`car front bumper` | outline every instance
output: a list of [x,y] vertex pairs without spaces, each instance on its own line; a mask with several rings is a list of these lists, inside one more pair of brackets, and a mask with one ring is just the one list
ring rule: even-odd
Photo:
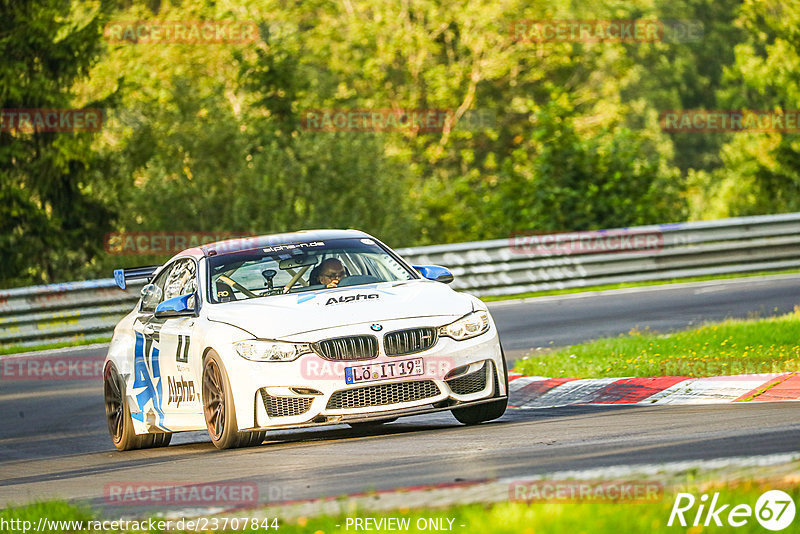
[[[373,421],[450,409],[469,404],[476,404],[507,396],[503,357],[495,325],[491,322],[488,331],[472,339],[457,341],[447,337],[439,337],[434,345],[426,350],[401,356],[387,356],[381,340],[377,358],[357,361],[329,361],[314,353],[306,354],[291,362],[254,362],[236,356],[230,359],[228,373],[234,395],[238,425],[241,430],[293,428],[353,422]],[[394,363],[422,358],[423,374],[346,384],[344,369],[355,366]],[[411,328],[439,326],[431,323],[431,317],[382,323],[386,332]],[[326,331],[321,337],[330,338],[346,335],[372,334],[369,324],[349,326],[346,331]],[[310,341],[306,338],[291,341]]]

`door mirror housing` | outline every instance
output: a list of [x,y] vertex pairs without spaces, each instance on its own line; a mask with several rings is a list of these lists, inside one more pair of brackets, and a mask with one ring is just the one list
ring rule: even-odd
[[190,316],[195,316],[195,293],[188,294],[168,299],[158,305],[155,311],[155,318],[168,318]]
[[426,266],[413,266],[424,278],[447,284],[451,283],[454,279],[453,275],[447,268],[435,265],[430,265]]

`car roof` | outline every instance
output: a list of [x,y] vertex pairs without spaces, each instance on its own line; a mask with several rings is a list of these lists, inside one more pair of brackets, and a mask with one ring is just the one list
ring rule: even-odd
[[256,236],[232,239],[211,243],[185,250],[175,256],[190,256],[198,259],[206,256],[264,247],[313,241],[320,241],[345,238],[373,238],[368,234],[360,230],[325,229],[305,230],[294,232]]

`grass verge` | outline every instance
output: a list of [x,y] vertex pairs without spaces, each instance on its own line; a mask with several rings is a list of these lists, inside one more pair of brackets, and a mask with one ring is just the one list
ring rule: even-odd
[[[690,493],[696,498],[695,505],[683,514],[690,532],[697,533],[706,531],[725,532],[732,528],[727,522],[729,513],[735,505],[746,505],[755,510],[758,499],[764,492],[779,489],[787,493],[795,503],[800,503],[800,489],[794,479],[767,482],[749,480],[732,483],[695,484],[668,491],[656,500],[639,502],[625,501],[579,501],[573,502],[505,501],[489,505],[476,504],[424,509],[400,509],[381,512],[350,510],[334,516],[302,517],[285,520],[278,518],[277,529],[235,529],[215,528],[214,532],[279,532],[285,534],[322,534],[351,532],[355,530],[353,520],[370,518],[373,532],[387,532],[391,529],[377,527],[382,519],[398,521],[408,525],[407,529],[392,529],[413,532],[447,531],[466,533],[531,534],[535,532],[560,533],[590,533],[594,534],[686,532],[687,528],[678,525],[677,520],[671,527],[667,526],[678,491]],[[61,502],[36,504],[0,511],[0,521],[25,520],[36,526],[42,517],[52,521],[84,521],[83,528],[74,530],[89,533],[86,522],[95,519],[87,509],[74,507]],[[703,493],[712,498],[717,493],[717,506],[730,505],[718,516],[723,526],[692,527]],[[747,522],[734,530],[738,533],[766,532],[755,516],[741,518]],[[104,533],[139,532],[162,532],[158,530],[122,530],[106,529]],[[6,522],[4,532],[22,533],[21,529],[9,529]],[[64,532],[50,528],[39,532]],[[701,526],[706,517],[705,512],[700,517]],[[442,525],[440,529],[430,528],[434,524]],[[771,503],[776,512],[781,508]],[[172,530],[177,533],[187,530]]]
[[517,362],[516,370],[530,376],[585,378],[598,378],[622,376],[718,376],[755,373],[800,372],[800,306],[793,313],[771,318],[752,320],[729,320],[695,329],[668,334],[658,334],[647,331],[634,331],[616,338],[606,338],[553,351],[537,351]]
[[528,298],[546,296],[570,294],[594,291],[599,291],[639,287],[656,286],[683,283],[756,277],[775,275],[792,274],[800,273],[800,269],[792,269],[794,270],[770,271],[747,273],[740,273],[720,275],[713,275],[673,279],[613,284],[599,285],[565,289],[557,289],[534,292],[528,292],[511,295],[497,296],[489,296],[479,297],[485,302],[490,302]]

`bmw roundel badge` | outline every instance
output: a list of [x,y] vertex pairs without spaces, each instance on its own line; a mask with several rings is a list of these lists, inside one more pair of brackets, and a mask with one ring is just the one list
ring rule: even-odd
[[370,328],[374,331],[377,332],[382,330],[382,325],[375,323],[376,324],[372,324]]

